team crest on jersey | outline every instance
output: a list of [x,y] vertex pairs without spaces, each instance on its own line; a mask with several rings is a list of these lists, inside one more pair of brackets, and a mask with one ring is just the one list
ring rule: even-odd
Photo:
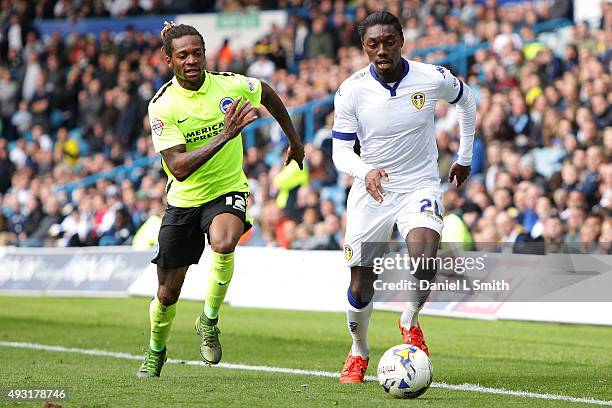
[[154,134],[158,136],[160,136],[163,132],[164,124],[160,119],[156,118],[152,121],[151,125],[151,129]]
[[425,94],[421,92],[417,92],[412,95],[411,99],[413,104],[418,110],[422,109],[425,103]]
[[349,261],[352,259],[353,255],[353,249],[348,245],[344,245],[344,255],[346,260]]
[[219,106],[221,111],[224,115],[226,113],[229,107],[234,101],[231,97],[225,97],[220,101]]

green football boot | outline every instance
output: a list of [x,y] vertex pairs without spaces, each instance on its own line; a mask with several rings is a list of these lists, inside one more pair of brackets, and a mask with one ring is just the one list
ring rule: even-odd
[[204,362],[214,365],[220,362],[222,355],[222,350],[219,338],[220,331],[217,326],[218,318],[212,319],[207,318],[204,313],[196,319],[195,326],[196,333],[200,336],[200,353]]
[[166,360],[166,346],[162,351],[158,352],[153,351],[149,346],[145,350],[145,359],[143,363],[137,373],[137,377],[142,378],[159,377],[163,366]]

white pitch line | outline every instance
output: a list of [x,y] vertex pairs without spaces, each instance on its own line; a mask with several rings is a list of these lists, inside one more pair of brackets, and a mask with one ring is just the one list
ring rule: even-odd
[[[493,388],[472,384],[448,384],[444,382],[433,382],[431,387],[459,391],[475,392],[538,399],[553,400],[604,406],[612,406],[612,400],[600,400],[591,398],[575,397],[553,394],[546,394],[523,391],[514,391],[501,388]],[[24,342],[12,342],[0,341],[0,347],[6,347],[48,351],[54,352],[71,353],[95,356],[101,356],[132,360],[141,360],[143,356],[124,353],[93,349],[84,349]],[[221,363],[210,367],[262,372],[279,373],[320,377],[335,378],[339,376],[339,372],[332,372],[265,366],[257,366],[241,364]],[[196,366],[209,366],[202,361],[196,361],[172,359],[167,359],[168,363],[182,364]],[[377,381],[376,376],[365,376],[366,381]]]

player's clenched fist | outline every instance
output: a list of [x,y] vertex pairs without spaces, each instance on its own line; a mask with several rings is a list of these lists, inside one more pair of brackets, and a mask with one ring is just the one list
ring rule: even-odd
[[224,127],[221,135],[228,140],[232,139],[240,133],[244,127],[256,120],[257,116],[253,108],[249,102],[243,104],[242,106],[238,107],[241,101],[241,97],[238,97],[229,107],[226,112],[224,118]]
[[384,195],[384,190],[381,183],[381,178],[388,182],[389,178],[385,170],[381,169],[374,169],[369,171],[366,175],[365,180],[365,185],[368,192],[378,203],[382,203]]

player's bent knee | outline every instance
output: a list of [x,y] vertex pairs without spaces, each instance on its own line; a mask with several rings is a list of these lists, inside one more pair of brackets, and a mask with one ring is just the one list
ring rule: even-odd
[[180,288],[173,288],[165,286],[162,286],[158,288],[157,296],[161,304],[165,306],[169,306],[173,304],[177,303],[181,292]]
[[234,252],[236,246],[241,236],[235,237],[230,235],[220,239],[216,239],[211,241],[211,247],[214,252],[222,254],[228,254]]
[[376,280],[376,276],[370,267],[356,266],[351,268],[351,277],[349,289],[354,298],[361,302],[369,303],[372,300],[374,292],[373,282]]
[[167,294],[160,296],[158,294],[158,298],[161,304],[165,306],[170,306],[178,302],[178,295],[172,295]]
[[359,296],[361,292],[361,283],[359,282],[354,282],[352,280],[349,286],[349,289],[352,295],[355,297]]
[[373,296],[373,287],[369,287],[367,283],[362,282],[360,279],[356,281],[351,281],[350,286],[349,284],[351,294],[357,301],[365,303],[369,303]]

